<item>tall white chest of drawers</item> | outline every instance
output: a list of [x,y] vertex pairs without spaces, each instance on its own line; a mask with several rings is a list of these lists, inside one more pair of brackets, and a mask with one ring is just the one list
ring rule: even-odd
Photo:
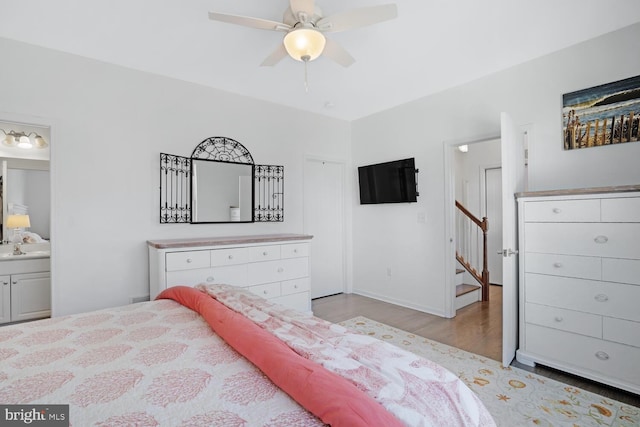
[[530,193],[524,193],[518,197],[519,217],[520,262],[519,347],[516,360],[531,366],[538,363],[559,369],[636,393],[640,393],[640,186],[628,186],[618,188]]
[[309,241],[313,236],[294,234],[276,234],[233,237],[221,237],[194,239],[148,240],[150,289],[150,298],[154,298],[164,289],[178,285],[194,286],[201,283],[210,284],[225,284],[244,287],[261,296],[286,306],[307,312],[311,311],[309,268]]

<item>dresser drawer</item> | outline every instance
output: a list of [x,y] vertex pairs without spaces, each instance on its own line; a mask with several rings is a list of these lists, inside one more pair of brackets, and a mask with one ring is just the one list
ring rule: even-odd
[[542,275],[531,273],[525,273],[525,299],[527,303],[534,303],[573,310],[636,321],[640,321],[640,310],[637,305],[640,300],[640,287],[632,285],[555,276]]
[[640,260],[608,258],[602,258],[602,280],[616,282],[638,285],[640,285]]
[[280,245],[272,245],[270,246],[260,246],[247,248],[248,250],[249,262],[254,262],[274,260],[280,259]]
[[310,292],[303,292],[294,294],[284,295],[275,298],[271,301],[303,312],[311,312],[310,301]]
[[269,299],[277,297],[281,295],[280,287],[280,283],[267,283],[269,284],[258,285],[252,286],[248,288],[251,292],[264,298]]
[[526,272],[590,279],[600,280],[602,276],[601,265],[601,258],[597,257],[574,256],[568,255],[533,253],[527,253],[524,262]]
[[637,367],[640,359],[640,348],[633,347],[581,335],[574,334],[530,324],[526,324],[526,351],[555,360],[564,366],[570,364],[580,368],[584,371],[591,372],[599,377],[605,376],[615,378],[627,383],[640,385],[640,371]]
[[281,258],[307,257],[309,254],[309,245],[306,243],[298,243],[294,244],[283,244],[281,247]]
[[308,277],[308,258],[304,258],[293,258],[274,261],[261,262],[248,264],[248,283],[252,285],[261,283],[278,282],[297,278]]
[[553,201],[534,201],[525,203],[524,208],[524,222],[600,222],[600,200],[555,200]]
[[229,249],[218,249],[210,251],[211,266],[215,267],[216,266],[234,265],[246,263],[248,260],[248,254],[246,248],[231,248]]
[[605,257],[640,259],[640,224],[630,223],[525,223],[525,252],[532,252]]
[[601,218],[602,222],[640,222],[640,197],[631,197],[627,198],[619,198],[603,199],[601,203]]
[[201,251],[196,251],[174,252],[166,254],[166,271],[172,271],[205,268],[210,267],[210,255],[208,250]]
[[640,347],[640,323],[636,322],[613,318],[605,317],[603,319],[603,339],[629,345]]
[[294,294],[296,293],[308,291],[310,290],[310,281],[308,277],[298,278],[300,279],[289,280],[281,282],[281,294],[284,295]]
[[230,266],[200,269],[187,270],[168,272],[166,276],[167,284],[166,288],[179,285],[194,286],[201,283],[208,284],[225,284],[237,286],[247,286],[247,265],[238,265],[236,266]]
[[599,338],[602,338],[602,316],[559,308],[535,304],[527,303],[525,310],[525,322],[561,330]]

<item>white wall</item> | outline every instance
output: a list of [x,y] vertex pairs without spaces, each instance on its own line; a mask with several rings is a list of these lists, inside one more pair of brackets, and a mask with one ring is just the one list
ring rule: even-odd
[[[640,36],[640,23],[621,30],[443,92],[355,121],[352,127],[352,157],[354,166],[414,156],[419,169],[420,198],[417,204],[361,206],[353,199],[353,288],[355,292],[395,302],[437,314],[445,313],[445,243],[443,141],[462,141],[499,133],[500,127],[499,116],[501,111],[508,111],[518,125],[531,124],[533,130],[529,145],[529,190],[538,190],[631,184],[640,184],[640,142],[570,151],[563,151],[561,114],[562,94],[640,74],[640,57],[637,53]],[[426,224],[418,223],[416,214],[421,211],[426,212]],[[387,268],[391,268],[392,276],[386,274]]]
[[[148,295],[148,264],[146,243],[148,239],[293,232],[302,232],[302,179],[305,154],[313,154],[340,159],[349,159],[350,123],[229,94],[216,90],[0,38],[3,62],[12,66],[0,67],[0,121],[28,115],[34,123],[51,124],[52,238],[53,312],[59,315],[125,304],[131,296]],[[256,163],[285,165],[285,222],[270,224],[159,224],[159,152],[189,156],[196,145],[210,136],[226,136],[241,142],[251,153]]]

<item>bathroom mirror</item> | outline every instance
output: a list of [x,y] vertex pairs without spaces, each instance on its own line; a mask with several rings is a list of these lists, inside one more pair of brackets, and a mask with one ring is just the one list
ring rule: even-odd
[[211,160],[191,159],[191,174],[192,184],[191,189],[192,223],[245,222],[253,222],[253,186],[254,164],[233,163]]
[[34,233],[32,237],[23,243],[38,243],[40,238],[49,239],[50,205],[49,161],[12,158],[6,158],[1,161],[0,184],[0,198],[2,205],[0,212],[0,219],[2,226],[0,233],[4,242],[12,241],[14,230],[8,229],[5,220],[7,216],[16,214],[21,215],[28,214],[30,219],[30,227],[24,231]]

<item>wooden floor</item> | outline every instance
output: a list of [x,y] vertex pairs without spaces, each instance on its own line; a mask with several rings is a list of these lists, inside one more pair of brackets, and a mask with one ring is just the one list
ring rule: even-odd
[[[490,288],[490,301],[476,303],[458,310],[456,318],[448,319],[354,294],[340,294],[312,300],[312,308],[315,316],[335,323],[361,316],[455,347],[500,361],[502,357],[502,287],[493,285]],[[513,365],[523,369],[633,405],[640,407],[640,396],[587,380],[542,366],[531,368],[514,361]]]

